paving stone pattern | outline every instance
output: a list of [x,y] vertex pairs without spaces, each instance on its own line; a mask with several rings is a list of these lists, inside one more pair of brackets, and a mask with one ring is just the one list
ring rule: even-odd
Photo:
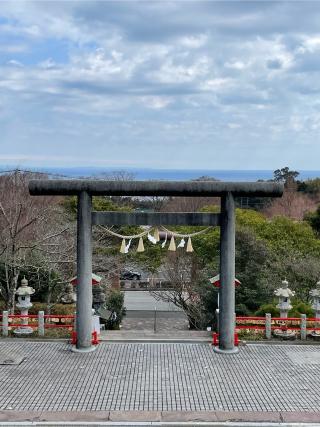
[[320,406],[320,363],[303,363],[304,353],[309,361],[313,354],[318,361],[319,348],[315,346],[273,345],[249,345],[240,349],[239,355],[222,355],[214,353],[211,346],[207,344],[177,344],[101,343],[95,352],[87,354],[72,353],[68,344],[60,342],[15,342],[1,341],[0,353],[6,355],[25,356],[26,360],[19,365],[0,365],[0,410],[10,409],[20,411],[173,411],[318,411]]
[[156,330],[159,332],[185,331],[189,330],[188,326],[189,324],[186,316],[182,313],[177,312],[175,316],[170,316],[170,313],[161,313],[157,312],[156,322],[154,317],[154,313],[152,313],[152,316],[140,316],[142,317],[135,316],[135,317],[128,315],[123,319],[122,324],[122,330],[154,330],[155,324],[156,323]]

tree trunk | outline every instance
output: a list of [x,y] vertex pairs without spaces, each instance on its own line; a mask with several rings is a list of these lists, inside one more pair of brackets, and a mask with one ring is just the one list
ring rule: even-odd
[[14,314],[15,310],[15,296],[18,285],[18,282],[19,272],[16,271],[16,269],[14,269],[13,276],[11,282],[10,290],[10,294],[8,306],[8,309],[11,314]]

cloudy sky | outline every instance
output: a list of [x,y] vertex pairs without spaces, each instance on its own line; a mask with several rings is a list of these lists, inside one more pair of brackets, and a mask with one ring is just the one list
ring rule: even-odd
[[129,167],[230,169],[273,169],[287,165],[299,169],[320,169],[320,1],[158,1],[154,0],[106,1],[42,1],[0,0],[0,164],[47,166],[51,165]]

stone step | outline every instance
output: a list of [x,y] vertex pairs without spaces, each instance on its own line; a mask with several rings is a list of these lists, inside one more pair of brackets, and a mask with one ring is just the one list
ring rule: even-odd
[[160,332],[156,333],[152,331],[148,330],[140,330],[138,331],[101,331],[100,340],[103,341],[128,342],[181,342],[185,343],[192,342],[211,342],[212,338],[212,333],[208,331],[184,331]]

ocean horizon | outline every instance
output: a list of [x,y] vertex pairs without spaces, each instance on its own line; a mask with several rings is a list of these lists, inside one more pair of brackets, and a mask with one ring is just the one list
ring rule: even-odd
[[[100,178],[104,176],[108,177],[114,173],[125,172],[132,175],[135,180],[175,180],[179,181],[186,180],[193,180],[204,176],[214,178],[221,181],[247,181],[252,182],[260,180],[269,180],[273,179],[273,170],[230,170],[188,169],[165,169],[151,168],[105,167],[89,167],[85,166],[69,167],[42,167],[26,166],[18,168],[19,169],[28,171],[45,173],[52,176],[67,178]],[[304,181],[309,179],[320,178],[320,170],[297,170],[299,173],[298,180]],[[18,169],[15,167],[9,166],[0,166],[0,172]]]

